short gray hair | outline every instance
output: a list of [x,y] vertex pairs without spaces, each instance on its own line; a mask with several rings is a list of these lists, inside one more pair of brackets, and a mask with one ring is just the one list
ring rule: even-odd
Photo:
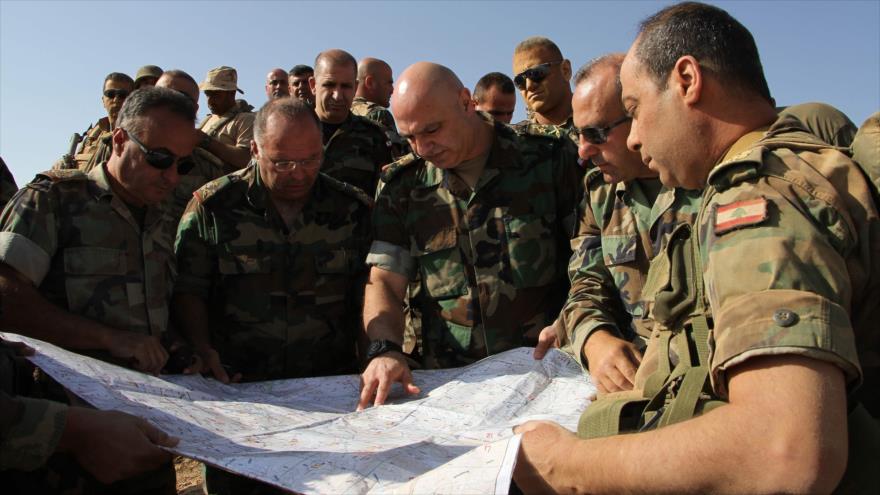
[[126,99],[120,111],[116,125],[128,131],[138,133],[143,130],[143,119],[149,111],[159,109],[164,109],[195,126],[196,108],[192,100],[178,92],[167,88],[148,86],[134,91]]
[[615,85],[619,96],[622,94],[622,86],[620,80],[620,72],[623,61],[625,57],[625,53],[609,53],[593,59],[584,64],[577,72],[574,79],[574,85],[576,86],[593,76],[598,69],[609,68],[615,72]]
[[271,116],[277,114],[281,114],[290,121],[305,118],[314,122],[319,132],[323,129],[320,121],[313,108],[308,104],[294,97],[285,97],[279,99],[271,100],[264,104],[256,114],[253,129],[253,138],[259,147],[261,144],[263,135],[265,134],[268,121]]

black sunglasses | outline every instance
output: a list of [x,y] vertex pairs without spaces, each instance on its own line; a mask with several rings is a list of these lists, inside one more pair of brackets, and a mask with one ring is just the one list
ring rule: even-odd
[[109,99],[113,99],[117,97],[126,98],[130,93],[130,91],[123,89],[108,89],[103,92],[104,97]]
[[516,75],[513,80],[516,87],[520,90],[524,90],[526,86],[526,79],[530,79],[535,83],[539,83],[545,79],[549,75],[551,66],[563,62],[561,61],[556,61],[554,62],[549,62],[536,65],[525,70]]
[[160,170],[165,170],[171,167],[177,161],[177,174],[185,175],[192,170],[194,164],[190,157],[183,157],[179,159],[177,156],[165,148],[160,148],[152,150],[148,149],[129,131],[122,129],[135,144],[140,148],[144,155],[147,163],[153,167]]
[[576,130],[588,142],[595,145],[600,145],[606,143],[609,135],[610,131],[619,125],[631,120],[632,117],[628,116],[624,116],[605,127],[584,127]]

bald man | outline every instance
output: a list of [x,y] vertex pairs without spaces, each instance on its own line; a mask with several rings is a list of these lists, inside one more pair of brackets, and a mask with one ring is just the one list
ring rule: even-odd
[[356,95],[353,101],[352,110],[354,114],[366,117],[391,129],[396,130],[394,119],[388,108],[393,90],[393,77],[391,67],[384,61],[369,57],[361,60],[358,66],[358,71],[357,75],[358,83]]
[[358,409],[384,403],[393,382],[401,382],[408,393],[418,393],[401,347],[404,330],[402,304],[408,282],[418,275],[425,293],[416,301],[422,311],[423,368],[442,368],[464,365],[496,353],[524,345],[534,345],[541,329],[552,323],[562,305],[568,285],[566,271],[575,210],[582,191],[582,176],[571,141],[546,136],[520,135],[505,125],[489,121],[476,111],[470,93],[450,69],[422,61],[406,69],[397,84],[392,99],[401,135],[408,140],[414,151],[386,169],[374,211],[374,240],[366,262],[372,267],[365,295],[364,322],[370,342]]
[[289,76],[287,72],[280,68],[274,68],[267,74],[266,81],[265,90],[267,98],[271,100],[290,96],[289,85]]
[[[172,203],[171,211],[174,219],[180,219],[194,191],[206,183],[236,170],[206,149],[196,147],[188,159],[192,164],[192,169],[186,174],[181,176],[181,180],[168,200]],[[179,92],[188,97],[198,110],[199,88],[197,82],[187,72],[180,70],[170,70],[162,73],[156,83],[156,87],[165,87]]]
[[315,98],[315,110],[322,124],[324,155],[323,172],[332,177],[360,188],[370,196],[374,196],[382,167],[393,161],[391,146],[382,126],[366,118],[351,113],[352,101],[358,86],[358,66],[353,56],[344,50],[332,49],[320,53],[315,60],[315,72],[309,82]]

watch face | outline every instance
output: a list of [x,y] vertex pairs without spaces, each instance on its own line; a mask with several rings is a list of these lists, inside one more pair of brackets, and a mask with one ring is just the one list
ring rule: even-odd
[[372,341],[369,346],[367,351],[367,355],[372,356],[381,351],[384,347],[384,343],[381,341]]

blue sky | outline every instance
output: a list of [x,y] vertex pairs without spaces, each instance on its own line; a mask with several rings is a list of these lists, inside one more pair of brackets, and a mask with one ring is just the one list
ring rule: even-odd
[[[487,71],[511,72],[512,51],[517,42],[530,35],[543,35],[555,40],[575,68],[594,57],[612,51],[625,51],[632,41],[638,21],[671,2],[637,1],[597,2],[284,2],[188,1],[14,2],[0,2],[0,152],[21,186],[63,154],[73,132],[80,132],[104,114],[100,99],[103,77],[114,70],[133,74],[144,63],[185,70],[201,81],[208,69],[222,64],[237,67],[244,98],[257,107],[265,101],[263,86],[267,70],[277,66],[287,69],[298,63],[311,64],[318,51],[334,47],[346,49],[356,57],[375,56],[390,62],[396,74],[415,61],[429,60],[450,66],[469,88]],[[757,1],[713,2],[730,12],[751,30],[758,44],[770,88],[780,105],[819,100],[837,106],[858,124],[880,108],[880,1]],[[515,121],[523,118],[522,102],[518,100]],[[200,117],[208,108],[202,97]]]

